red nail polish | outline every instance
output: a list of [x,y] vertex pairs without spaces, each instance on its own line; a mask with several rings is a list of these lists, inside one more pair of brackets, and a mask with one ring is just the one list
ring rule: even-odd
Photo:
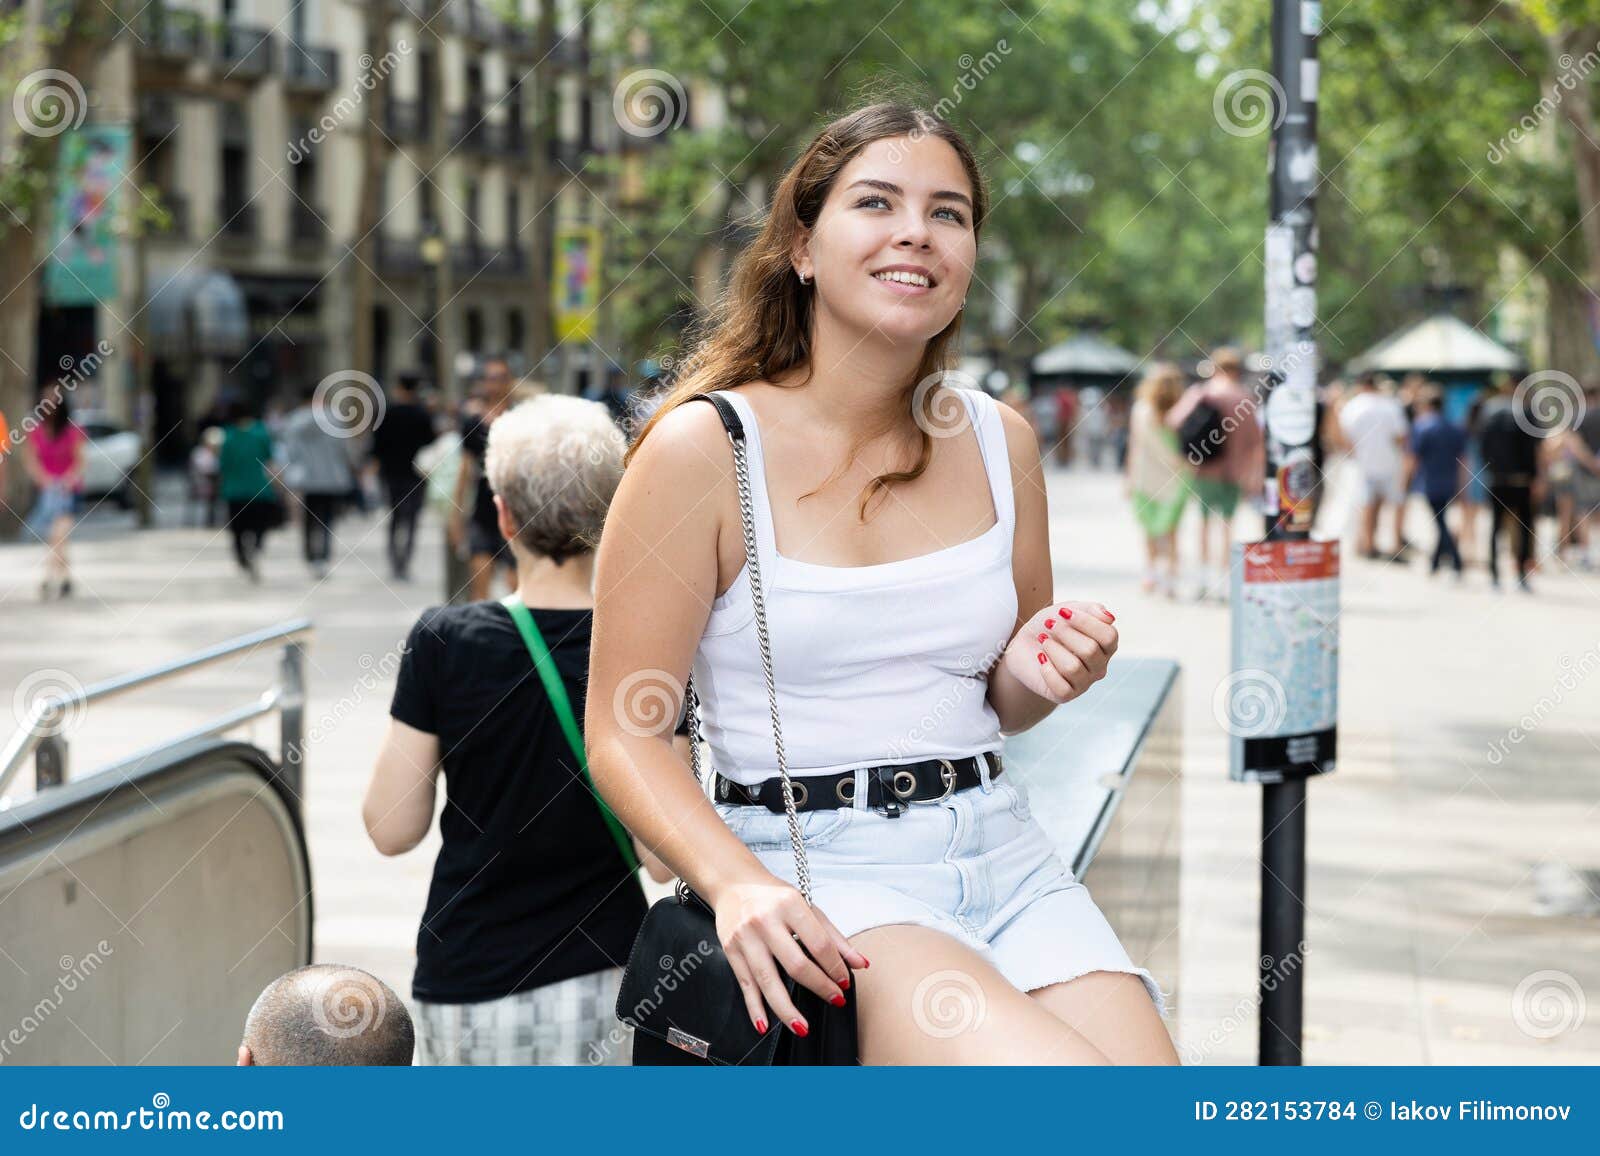
[[847,975],[840,983],[841,988],[848,990],[851,982],[849,977]]
[[845,1006],[846,1001],[844,995],[841,994],[831,997],[829,1002],[834,1006],[841,1007]]
[[790,1026],[797,1036],[804,1037],[808,1035],[809,1030],[804,1021],[800,1019],[796,1019]]
[[1115,616],[1111,611],[1107,610],[1106,614],[1108,622],[1115,622]]
[[870,967],[870,961],[863,956],[862,968],[866,968]]
[[1055,623],[1054,619],[1046,619],[1044,625],[1048,629],[1053,627]]
[[1038,660],[1040,664],[1044,664],[1048,661],[1046,655],[1041,651],[1038,655]]
[[1049,637],[1047,633],[1040,633],[1038,636],[1038,641],[1042,642],[1046,641]]
[[1065,619],[1070,619],[1072,616],[1072,612],[1068,609],[1063,609],[1061,612]]
[[756,1020],[756,1028],[759,1034],[764,1034],[767,1032],[768,1028],[767,1022],[763,1019]]

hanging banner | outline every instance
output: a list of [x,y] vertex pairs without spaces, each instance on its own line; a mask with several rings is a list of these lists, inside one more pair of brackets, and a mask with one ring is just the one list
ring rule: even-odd
[[600,285],[601,232],[595,225],[558,226],[555,237],[555,257],[552,279],[554,324],[556,340],[593,341],[601,296]]
[[1339,542],[1285,539],[1235,545],[1232,567],[1232,673],[1220,688],[1214,705],[1231,738],[1230,778],[1246,782],[1282,782],[1285,778],[1330,772],[1335,765],[1338,679]]
[[117,297],[120,240],[115,227],[124,174],[128,166],[131,136],[127,125],[95,125],[76,128],[63,135],[58,154],[49,256],[43,274],[43,301],[51,306],[85,306],[113,300]]

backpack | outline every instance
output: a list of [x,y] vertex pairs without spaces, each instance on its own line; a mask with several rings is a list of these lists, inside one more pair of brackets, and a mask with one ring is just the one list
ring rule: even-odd
[[1218,454],[1223,446],[1226,436],[1223,416],[1220,410],[1209,400],[1202,399],[1197,403],[1180,424],[1177,430],[1178,445],[1185,458],[1192,464],[1202,464]]

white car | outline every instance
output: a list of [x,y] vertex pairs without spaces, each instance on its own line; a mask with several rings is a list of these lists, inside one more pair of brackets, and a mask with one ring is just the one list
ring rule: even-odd
[[103,413],[92,411],[78,411],[72,421],[86,433],[84,495],[87,500],[108,496],[124,509],[132,506],[131,476],[142,456],[142,440],[138,433],[128,429]]

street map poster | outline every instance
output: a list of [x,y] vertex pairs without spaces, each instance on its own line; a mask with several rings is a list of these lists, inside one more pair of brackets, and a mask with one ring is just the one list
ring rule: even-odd
[[1279,540],[1235,545],[1232,568],[1232,673],[1218,690],[1213,706],[1231,738],[1230,777],[1236,781],[1266,783],[1331,771],[1335,766],[1337,723],[1339,577],[1338,541]]

